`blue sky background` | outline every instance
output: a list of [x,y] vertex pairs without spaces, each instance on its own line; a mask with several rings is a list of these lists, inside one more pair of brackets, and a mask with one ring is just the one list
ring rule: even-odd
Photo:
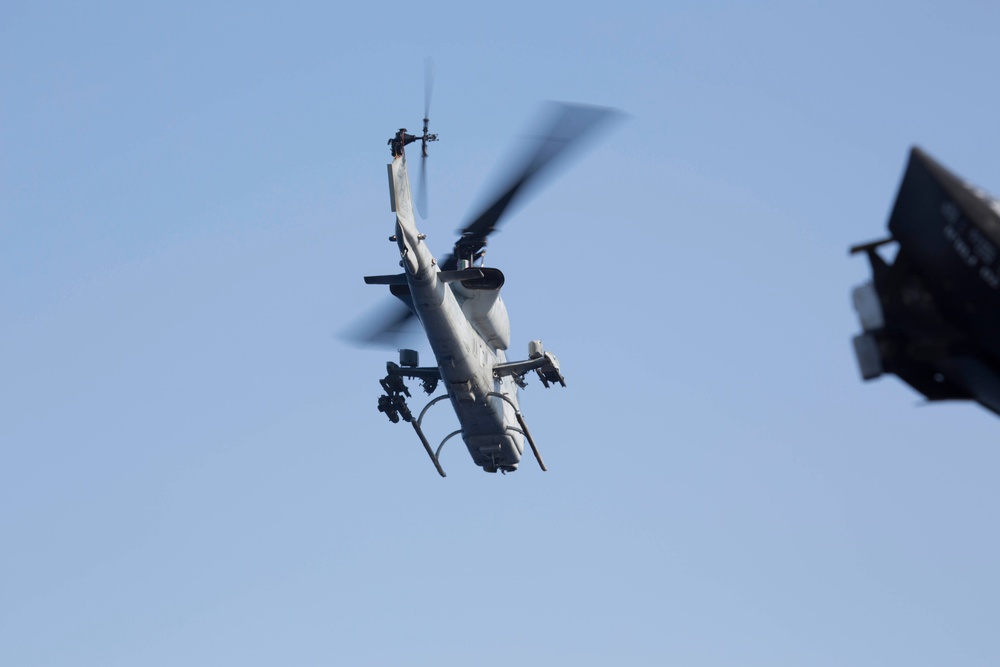
[[[858,329],[849,294],[869,269],[847,246],[882,236],[909,147],[916,142],[961,176],[998,192],[1000,7],[990,2],[917,2],[619,3],[597,6],[512,2],[479,7],[436,2],[339,7],[329,3],[5,3],[0,12],[0,663],[7,665],[649,664],[718,665],[995,665],[1000,659],[1000,540],[996,528],[1000,421],[974,404],[919,405],[921,397],[893,377],[862,384],[849,344]],[[390,133],[421,122],[425,55],[436,61],[430,213],[422,228],[440,255],[484,198],[543,99],[585,102],[621,108],[629,119],[511,217],[489,247],[488,262],[505,270],[516,357],[537,337],[560,356],[569,387],[546,391],[535,381],[522,395],[522,409],[551,471],[542,474],[530,459],[514,476],[485,475],[456,441],[445,446],[440,480],[408,426],[391,424],[374,408],[389,351],[357,350],[336,336],[385,297],[360,277],[396,268],[385,171]],[[427,419],[438,440],[455,425],[442,408]]]

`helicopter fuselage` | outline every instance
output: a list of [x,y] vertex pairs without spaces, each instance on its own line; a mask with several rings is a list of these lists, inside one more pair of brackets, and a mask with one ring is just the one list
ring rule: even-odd
[[509,343],[509,328],[506,309],[499,295],[499,286],[469,287],[470,282],[444,280],[437,262],[417,228],[414,217],[405,157],[401,150],[390,166],[396,222],[395,240],[398,246],[413,308],[423,327],[436,360],[442,382],[461,426],[461,434],[475,463],[490,472],[516,470],[523,452],[523,438],[517,422],[517,385],[511,375],[497,377],[493,369],[506,362],[505,350]]

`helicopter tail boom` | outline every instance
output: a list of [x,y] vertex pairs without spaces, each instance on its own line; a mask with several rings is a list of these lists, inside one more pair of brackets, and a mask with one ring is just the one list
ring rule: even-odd
[[407,273],[417,280],[431,279],[436,272],[435,261],[427,246],[423,243],[424,237],[417,228],[413,213],[412,201],[405,155],[401,153],[395,157],[390,165],[390,171],[392,175],[392,200],[396,214],[397,223],[394,239],[398,246],[403,264]]

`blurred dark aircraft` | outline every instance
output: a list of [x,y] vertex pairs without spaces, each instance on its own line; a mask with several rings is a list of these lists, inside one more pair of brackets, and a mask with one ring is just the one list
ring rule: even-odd
[[[922,150],[914,146],[888,223],[890,238],[852,247],[851,253],[866,252],[872,267],[872,281],[855,288],[853,298],[864,332],[854,338],[854,347],[863,378],[868,381],[887,373],[894,374],[932,401],[971,399],[1000,415],[1000,214],[1000,202],[945,169]],[[878,251],[880,245],[896,242],[899,250],[890,265]]]

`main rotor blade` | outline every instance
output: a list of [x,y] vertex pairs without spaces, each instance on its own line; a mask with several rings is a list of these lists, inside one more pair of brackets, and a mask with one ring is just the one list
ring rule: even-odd
[[410,338],[414,332],[412,326],[416,319],[414,313],[401,302],[394,298],[369,314],[341,333],[339,337],[356,346],[363,347],[380,347],[394,349],[398,349],[406,338]]
[[424,116],[425,118],[429,117],[429,111],[434,81],[435,69],[434,61],[430,56],[424,58],[424,72],[425,94],[425,107]]
[[549,103],[548,118],[541,126],[543,130],[535,135],[532,140],[533,148],[526,154],[521,166],[502,191],[476,218],[461,231],[464,241],[485,245],[486,237],[495,230],[506,210],[524,189],[551,165],[569,153],[569,149],[579,145],[579,140],[610,120],[621,114],[613,109],[601,107],[563,103]]

